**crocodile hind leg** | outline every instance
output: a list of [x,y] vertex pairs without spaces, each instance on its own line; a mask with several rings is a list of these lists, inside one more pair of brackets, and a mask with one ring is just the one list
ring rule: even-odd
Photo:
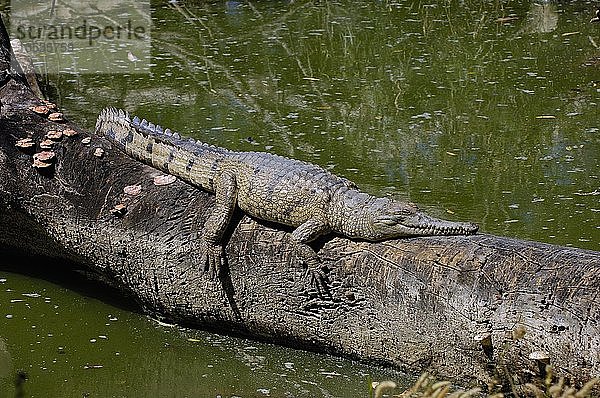
[[320,259],[315,251],[308,243],[314,240],[320,236],[329,233],[330,229],[326,221],[318,218],[314,218],[305,222],[295,229],[292,233],[296,251],[301,259],[306,265],[311,278],[311,284],[314,284],[321,295],[325,294],[329,295],[328,286],[328,280],[322,269]]
[[226,262],[223,250],[222,241],[223,235],[229,224],[236,205],[237,193],[237,186],[235,176],[229,172],[224,172],[217,177],[214,182],[216,199],[213,211],[205,223],[204,228],[201,245],[202,249],[202,254],[201,262],[204,266],[204,270],[210,272],[212,277],[218,276]]

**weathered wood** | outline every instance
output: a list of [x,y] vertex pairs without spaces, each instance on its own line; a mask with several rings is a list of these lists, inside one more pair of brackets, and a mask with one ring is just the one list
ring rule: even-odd
[[[523,382],[540,373],[537,361],[528,358],[533,351],[545,351],[559,372],[578,382],[600,375],[600,253],[480,234],[468,237],[432,237],[371,243],[331,237],[317,243],[330,280],[331,297],[320,297],[311,285],[290,244],[289,230],[259,222],[240,214],[228,236],[226,250],[230,268],[219,281],[199,270],[198,236],[213,204],[213,197],[179,181],[167,186],[154,186],[153,177],[162,173],[127,157],[106,141],[69,123],[56,124],[28,109],[38,103],[18,70],[10,72],[8,38],[2,26],[0,72],[6,76],[0,89],[0,244],[6,249],[65,259],[91,271],[115,287],[133,295],[150,314],[169,320],[217,330],[244,334],[282,344],[324,351],[389,364],[410,372],[429,371],[459,381],[488,383],[498,365]],[[40,171],[32,167],[32,155],[15,147],[16,140],[30,135],[38,143],[48,130],[70,127],[82,132],[78,137],[65,137],[55,145],[56,163],[52,170]],[[124,194],[124,187],[137,184],[143,187],[139,195]],[[110,211],[119,203],[127,206],[126,214],[119,216]],[[526,332],[522,339],[512,339],[514,330],[524,325]],[[98,147],[104,150],[103,157],[93,155]],[[91,144],[82,144],[82,138],[91,136]],[[489,347],[483,338],[487,332],[491,338]]]

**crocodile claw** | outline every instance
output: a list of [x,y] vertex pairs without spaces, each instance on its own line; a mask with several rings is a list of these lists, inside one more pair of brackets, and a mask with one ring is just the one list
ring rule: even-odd
[[221,271],[224,267],[225,257],[223,253],[223,249],[221,245],[217,244],[213,244],[205,243],[202,252],[201,263],[204,267],[204,272],[209,272],[210,276],[214,279],[220,275]]
[[320,261],[315,261],[314,257],[309,259],[303,259],[299,262],[306,268],[305,278],[309,280],[310,287],[316,290],[319,297],[324,298],[331,298],[331,295],[329,287],[329,279],[324,271]]
[[323,270],[319,267],[315,269],[309,267],[307,271],[310,279],[310,285],[317,290],[318,295],[323,298],[324,297],[332,298],[329,287],[329,279]]
[[297,242],[296,245],[296,249],[300,262],[306,269],[306,275],[310,280],[310,286],[315,289],[320,297],[331,297],[329,286],[329,279],[323,269],[323,266],[316,252],[308,244]]

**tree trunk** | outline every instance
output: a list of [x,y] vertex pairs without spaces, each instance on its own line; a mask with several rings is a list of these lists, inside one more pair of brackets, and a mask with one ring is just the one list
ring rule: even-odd
[[[522,383],[540,374],[544,360],[529,359],[532,352],[546,353],[557,371],[577,382],[600,375],[600,253],[480,234],[467,237],[432,237],[392,240],[379,243],[360,242],[331,236],[316,243],[328,274],[331,296],[323,297],[313,288],[303,266],[292,250],[290,230],[238,214],[226,238],[227,271],[216,281],[200,269],[198,238],[214,204],[213,196],[179,181],[165,186],[154,186],[152,178],[162,173],[129,158],[104,139],[68,123],[55,123],[29,109],[42,103],[30,91],[20,69],[11,66],[8,37],[2,25],[0,56],[0,100],[2,104],[0,123],[0,243],[7,250],[67,260],[87,270],[126,293],[134,296],[150,314],[170,321],[244,335],[281,344],[317,350],[392,365],[408,372],[427,371],[462,382],[489,382],[500,373]],[[33,152],[15,147],[16,140],[30,136],[38,144],[48,130],[72,128],[81,133],[55,143],[56,161],[51,169],[32,168]],[[140,194],[125,194],[125,186],[141,185]],[[91,136],[89,145],[81,140]],[[126,211],[114,207],[125,204]]]

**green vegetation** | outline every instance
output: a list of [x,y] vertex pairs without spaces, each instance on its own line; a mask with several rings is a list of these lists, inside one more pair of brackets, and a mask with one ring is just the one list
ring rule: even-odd
[[[465,391],[453,388],[452,383],[448,381],[437,381],[432,377],[426,373],[422,374],[420,378],[408,389],[400,393],[395,393],[396,384],[389,381],[382,382],[377,385],[372,396],[375,398],[389,397],[408,398],[461,398],[476,397],[499,398],[514,396],[515,397],[554,398],[580,398],[591,397],[593,387],[600,382],[600,378],[594,378],[589,381],[579,389],[569,386],[561,376],[557,381],[551,366],[546,366],[546,377],[541,385],[529,383],[521,387],[512,386],[510,392],[504,393],[499,392],[487,394],[483,393],[481,388],[474,388]],[[387,390],[388,394],[384,395]]]

